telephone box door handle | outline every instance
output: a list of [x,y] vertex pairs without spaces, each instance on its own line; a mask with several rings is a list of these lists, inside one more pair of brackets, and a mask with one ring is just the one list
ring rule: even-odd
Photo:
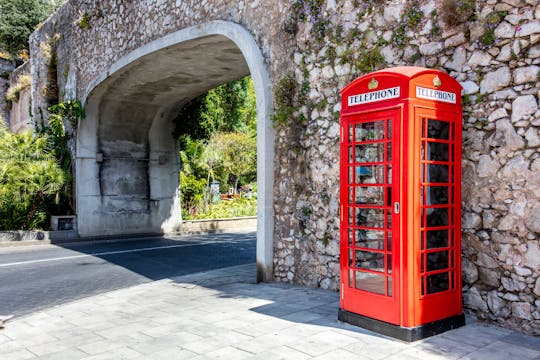
[[395,214],[399,214],[400,210],[400,206],[399,202],[394,202],[394,212]]

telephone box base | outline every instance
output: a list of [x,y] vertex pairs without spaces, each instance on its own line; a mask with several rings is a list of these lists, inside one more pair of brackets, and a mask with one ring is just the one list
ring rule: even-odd
[[413,328],[403,327],[367,317],[344,310],[340,308],[338,314],[338,320],[384,335],[408,342],[412,342],[436,335],[465,325],[465,318],[464,313],[418,326]]

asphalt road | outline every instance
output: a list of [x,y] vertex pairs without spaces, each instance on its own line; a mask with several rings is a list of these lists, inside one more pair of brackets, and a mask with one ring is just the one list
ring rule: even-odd
[[18,316],[70,301],[121,288],[181,275],[242,264],[255,263],[256,243],[256,232],[229,233],[159,237],[113,242],[99,242],[53,246],[42,246],[26,249],[21,247],[15,248],[0,249],[0,316],[12,314]]

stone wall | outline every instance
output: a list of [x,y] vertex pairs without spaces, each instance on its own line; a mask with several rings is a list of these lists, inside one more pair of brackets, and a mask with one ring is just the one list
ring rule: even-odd
[[0,115],[4,120],[4,121],[9,127],[9,106],[6,100],[6,93],[9,86],[9,76],[15,68],[15,62],[8,60],[0,58]]
[[153,40],[178,29],[214,20],[225,20],[239,23],[253,34],[266,59],[275,91],[276,117],[282,124],[276,126],[274,204],[275,219],[274,244],[274,272],[276,280],[337,290],[339,281],[339,92],[348,82],[369,71],[391,66],[414,65],[441,69],[457,79],[464,86],[463,205],[464,305],[479,317],[530,333],[540,334],[540,136],[539,86],[540,46],[540,7],[537,0],[484,0],[455,2],[447,0],[382,0],[360,1],[355,0],[241,1],[199,2],[192,4],[183,1],[149,0],[135,4],[120,0],[95,1],[71,0],[31,38],[34,115],[43,112],[45,102],[40,91],[46,84],[47,61],[42,45],[55,39],[52,47],[57,51],[60,94],[68,98],[83,98],[94,79],[122,56]]
[[[23,86],[18,92],[17,98],[11,102],[11,105],[9,111],[9,127],[12,132],[17,133],[24,131],[28,131],[34,128],[33,121],[31,115],[31,86]],[[20,87],[21,77],[28,77],[30,73],[30,67],[28,62],[26,62],[11,73],[10,80],[10,87]]]

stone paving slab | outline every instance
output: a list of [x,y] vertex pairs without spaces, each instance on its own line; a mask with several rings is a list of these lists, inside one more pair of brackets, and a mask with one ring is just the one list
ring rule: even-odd
[[518,359],[540,359],[540,338],[527,336],[508,330],[469,321],[465,327],[410,344],[398,341],[337,321],[338,294],[334,292],[275,284],[255,284],[255,266],[250,264],[148,283],[107,293],[66,304],[7,322],[5,329],[0,330],[0,360],[27,359],[82,359],[89,360],[118,359],[193,359],[269,359],[339,359],[408,359],[413,360],[448,359],[501,360]]

